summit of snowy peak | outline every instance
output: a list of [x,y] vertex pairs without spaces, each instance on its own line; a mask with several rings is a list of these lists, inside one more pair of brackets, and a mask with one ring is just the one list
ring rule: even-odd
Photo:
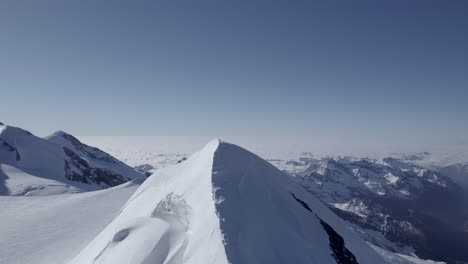
[[98,148],[87,145],[83,143],[78,139],[72,135],[63,131],[59,130],[49,136],[45,138],[46,140],[61,146],[72,150],[80,153],[85,156],[88,156],[90,160],[99,160],[104,161],[110,163],[120,163],[116,159]]
[[58,137],[69,136],[70,134],[65,132],[61,130],[58,130],[56,131],[50,135],[46,137],[46,139],[55,138],[53,137]]
[[350,264],[385,263],[374,251],[324,205],[308,193],[289,176],[258,156],[238,146],[218,140],[213,140],[186,161],[157,171],[145,181],[129,200],[111,224],[106,228],[76,256],[72,263],[162,263],[252,264],[257,263],[309,263],[321,264],[344,263]]
[[56,141],[54,142],[61,141],[64,139],[74,144],[82,144],[77,138],[72,135],[61,130],[59,130],[44,138],[50,141]]
[[58,131],[45,138],[46,140],[52,143],[61,147],[65,150],[65,153],[73,152],[88,162],[91,166],[99,168],[103,168],[114,171],[120,173],[129,179],[143,176],[141,174],[141,173],[130,167],[125,164],[114,157],[98,148],[87,145],[72,135],[67,133],[63,131]]
[[203,149],[210,148],[216,146],[216,147],[220,145],[221,144],[225,143],[225,142],[218,138],[215,138],[213,139],[207,143]]

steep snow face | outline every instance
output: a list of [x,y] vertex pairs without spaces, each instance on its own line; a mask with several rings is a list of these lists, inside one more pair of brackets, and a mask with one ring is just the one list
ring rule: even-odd
[[130,263],[134,264],[165,263],[243,264],[256,263],[343,263],[347,264],[360,263],[386,263],[383,259],[369,246],[349,229],[347,225],[288,176],[257,156],[239,147],[217,141],[211,142],[201,151],[182,163],[157,171],[136,191],[112,223],[108,226],[73,259],[72,263]]
[[71,263],[83,264],[88,263],[130,263],[134,264],[143,263],[228,263],[224,249],[219,223],[214,204],[211,179],[213,158],[213,154],[218,146],[218,141],[213,141],[201,151],[195,154],[188,160],[179,164],[158,171],[148,179],[144,183],[129,200],[115,220],[80,253]]
[[[21,179],[21,185],[24,190],[30,188],[36,190],[40,188],[45,189],[56,189],[57,181],[64,186],[71,186],[70,191],[83,190],[95,190],[117,185],[141,176],[141,174],[113,157],[95,148],[83,144],[70,135],[63,133],[57,133],[47,139],[39,138],[29,132],[19,128],[2,125],[0,129],[0,164],[5,164],[18,169],[18,171],[12,174],[17,176],[11,177],[4,171],[0,179],[0,195],[11,195],[23,193],[16,190],[8,190],[9,186],[15,185],[14,181]],[[54,183],[37,183],[38,178],[55,181]],[[38,195],[47,193],[47,190],[43,192],[29,192],[30,195]],[[8,184],[3,179],[10,179]],[[20,171],[24,172],[20,176]],[[31,182],[27,183],[29,178]]]
[[288,176],[257,156],[237,146],[226,143],[221,143],[214,156],[213,169],[213,187],[215,192],[216,206],[221,223],[221,230],[223,234],[227,256],[231,263],[364,263],[384,263],[384,262],[337,217],[319,201],[314,198]]

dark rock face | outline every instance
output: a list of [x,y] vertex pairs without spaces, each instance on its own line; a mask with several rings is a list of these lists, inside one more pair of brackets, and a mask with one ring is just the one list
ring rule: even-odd
[[18,150],[17,148],[15,153],[16,155],[16,161],[20,161],[21,159],[21,157],[18,151]]
[[69,159],[65,161],[65,177],[70,180],[87,184],[103,184],[109,187],[115,186],[126,182],[130,179],[124,177],[109,170],[100,168],[93,168],[89,165],[87,161],[78,156],[75,152],[65,147],[63,148],[64,152]]
[[177,162],[178,164],[183,162],[187,160],[187,159],[188,158],[184,157],[178,161]]
[[344,239],[328,224],[321,219],[320,218],[320,222],[329,236],[330,246],[333,252],[333,256],[338,264],[358,264],[358,263],[355,257],[345,246]]
[[306,203],[295,196],[294,193],[291,193],[295,200],[299,203],[307,210],[313,213],[313,212],[307,203]]
[[[359,264],[355,256],[345,247],[345,243],[343,238],[327,223],[317,216],[321,224],[327,233],[329,237],[330,247],[333,252],[332,256],[333,256],[337,264]],[[295,200],[300,204],[307,210],[313,213],[313,212],[308,204],[295,196],[293,193],[291,193]]]
[[16,161],[20,161],[21,159],[21,157],[17,148],[13,146],[4,140],[2,139],[0,139],[0,147],[4,148],[7,152],[13,152],[15,153],[15,157]]
[[7,142],[2,139],[0,139],[0,146],[3,146],[7,151],[11,152],[16,151],[16,148],[11,145]]

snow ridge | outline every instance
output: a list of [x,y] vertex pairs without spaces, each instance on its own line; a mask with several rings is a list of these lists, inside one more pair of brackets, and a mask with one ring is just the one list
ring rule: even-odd
[[[135,264],[164,263],[243,264],[266,263],[314,263],[318,264],[337,263],[336,252],[342,251],[350,260],[338,263],[386,263],[382,258],[367,244],[351,231],[351,229],[320,202],[314,198],[287,175],[257,156],[237,146],[215,140],[185,162],[158,171],[146,180],[129,200],[114,220],[90,243],[70,263],[130,263]],[[293,197],[291,193],[308,205],[313,213],[307,210]]]

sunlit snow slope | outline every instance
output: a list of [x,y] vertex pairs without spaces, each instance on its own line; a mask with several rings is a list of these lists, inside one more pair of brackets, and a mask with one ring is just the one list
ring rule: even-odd
[[99,191],[81,193],[44,196],[0,196],[0,264],[63,264],[70,260],[105,227],[110,223],[123,205],[141,184],[140,178],[119,186]]
[[371,247],[362,240],[341,220],[288,176],[257,156],[237,146],[216,141],[210,143],[202,150],[181,164],[159,170],[144,183],[129,200],[120,213],[101,233],[78,254],[71,263],[130,263],[134,264],[179,263],[231,263],[235,264],[264,263],[315,263],[319,264],[336,263],[387,263]]

